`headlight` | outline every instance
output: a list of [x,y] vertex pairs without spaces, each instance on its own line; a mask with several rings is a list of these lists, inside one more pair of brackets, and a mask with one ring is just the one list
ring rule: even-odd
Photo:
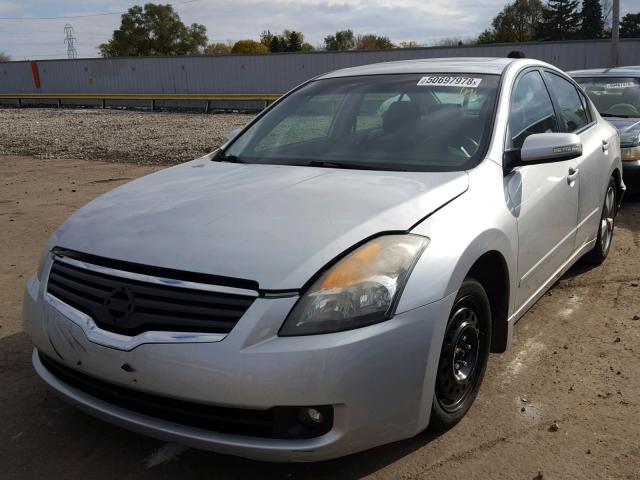
[[361,327],[382,321],[389,318],[407,279],[416,262],[430,241],[427,237],[410,234],[387,235],[376,238],[359,247],[332,266],[316,280],[300,299],[290,313],[279,333],[282,336],[306,335],[335,332]]
[[627,161],[640,160],[640,146],[634,146],[636,147],[621,148],[621,160],[623,161]]
[[36,273],[38,280],[41,281],[43,277],[44,268],[50,254],[50,251],[45,247],[42,251],[39,259],[37,272]]

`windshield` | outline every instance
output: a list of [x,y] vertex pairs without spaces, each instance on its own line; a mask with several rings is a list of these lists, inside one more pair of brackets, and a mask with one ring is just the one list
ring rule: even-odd
[[618,77],[596,77],[592,78],[573,78],[585,91],[600,113],[605,116],[630,117],[640,117],[640,79],[636,78]]
[[494,75],[462,74],[451,75],[441,74],[404,74],[339,78],[314,81],[295,92],[276,105],[231,144],[218,158],[247,163],[304,165],[387,170],[426,171],[451,171],[468,169],[481,160],[489,136],[499,78]]

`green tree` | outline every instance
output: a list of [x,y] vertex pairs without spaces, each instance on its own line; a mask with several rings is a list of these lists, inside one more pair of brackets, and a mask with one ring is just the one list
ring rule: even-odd
[[541,21],[536,32],[536,39],[541,40],[567,40],[576,38],[578,33],[578,28],[580,24],[579,14],[577,10],[578,4],[578,0],[550,0],[544,8]]
[[260,36],[260,43],[268,47],[270,51],[275,53],[282,52],[297,52],[303,50],[304,40],[304,35],[300,32],[285,29],[281,34],[275,34],[267,30],[262,32]]
[[311,52],[315,50],[314,46],[307,42],[305,42],[302,44],[301,51],[306,52]]
[[259,42],[249,39],[244,40],[240,40],[235,43],[232,48],[230,53],[239,54],[265,54],[270,52],[269,48]]
[[261,32],[260,38],[260,42],[267,47],[270,51],[275,53],[282,52],[286,51],[286,41],[282,35],[275,34],[268,30]]
[[218,43],[213,43],[209,45],[205,48],[203,53],[208,55],[227,54],[231,53],[231,46],[225,43],[217,42]]
[[601,3],[600,0],[583,0],[582,7],[580,14],[580,27],[578,33],[579,38],[586,39],[593,39],[602,38],[604,34],[604,21]]
[[304,37],[302,33],[295,31],[289,31],[285,30],[284,34],[286,39],[286,51],[291,52],[298,52],[302,50],[302,46],[304,42]]
[[477,41],[478,44],[494,43],[496,42],[496,38],[495,31],[492,29],[486,29],[478,36]]
[[338,31],[333,35],[326,36],[324,40],[325,49],[331,51],[342,51],[351,50],[356,47],[356,40],[353,31],[349,29],[349,30]]
[[634,14],[630,13],[626,14],[621,20],[620,25],[620,36],[624,38],[640,38],[640,12]]
[[395,47],[388,37],[384,36],[378,36],[374,34],[367,34],[363,35],[358,35],[356,39],[356,50],[375,50],[390,49]]
[[136,5],[121,16],[121,24],[119,29],[114,31],[111,40],[98,46],[101,55],[105,57],[120,56],[183,55],[200,53],[207,44],[206,27],[200,24],[195,23],[190,26],[186,26],[170,4],[165,5],[148,3],[144,7]]
[[499,42],[503,43],[512,42],[524,42],[533,40],[535,37],[536,27],[541,20],[544,8],[540,0],[517,0],[506,5],[503,9],[492,21],[492,27],[481,33],[478,39],[478,43],[488,43]]

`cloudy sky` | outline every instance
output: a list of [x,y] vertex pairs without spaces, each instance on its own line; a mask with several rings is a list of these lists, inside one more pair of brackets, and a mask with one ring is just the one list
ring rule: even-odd
[[[324,36],[338,30],[350,28],[357,33],[375,33],[389,36],[394,42],[414,40],[421,44],[431,44],[445,37],[474,37],[489,25],[492,17],[506,4],[507,0],[236,0],[174,0],[173,5],[186,24],[197,22],[206,25],[210,41],[228,42],[244,38],[257,38],[260,32],[266,29],[277,32],[287,28],[303,32],[310,43],[320,45]],[[136,0],[0,0],[0,50],[10,54],[14,60],[66,57],[66,46],[64,42],[64,28],[67,23],[73,25],[77,41],[78,57],[97,57],[96,46],[110,37],[112,31],[119,26],[121,13],[134,4]],[[640,0],[621,0],[621,13],[640,9]],[[156,3],[168,3],[167,0],[156,0]]]

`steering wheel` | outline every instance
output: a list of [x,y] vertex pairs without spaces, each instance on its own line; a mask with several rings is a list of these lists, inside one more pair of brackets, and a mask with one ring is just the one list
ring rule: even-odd
[[619,103],[612,106],[607,109],[607,113],[614,114],[626,115],[631,116],[640,116],[640,112],[638,110],[634,105],[627,103]]

